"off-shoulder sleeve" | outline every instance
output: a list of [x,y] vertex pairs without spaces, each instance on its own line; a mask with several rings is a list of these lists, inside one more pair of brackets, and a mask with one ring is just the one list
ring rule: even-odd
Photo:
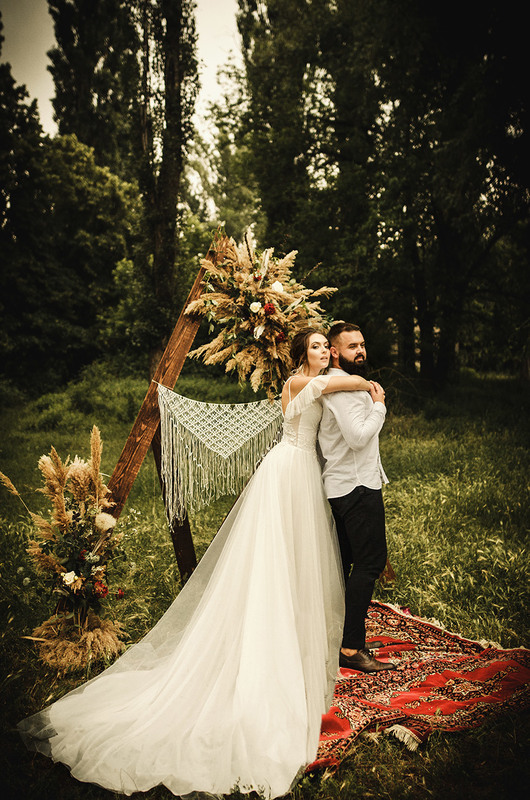
[[320,375],[311,379],[296,396],[288,403],[285,414],[285,420],[289,420],[298,415],[316,400],[320,397],[323,391],[327,386],[331,376],[327,375]]

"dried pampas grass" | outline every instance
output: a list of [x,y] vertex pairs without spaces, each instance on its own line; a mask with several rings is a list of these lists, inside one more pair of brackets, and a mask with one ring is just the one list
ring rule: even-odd
[[60,562],[51,555],[44,552],[38,542],[30,540],[28,544],[27,551],[30,556],[33,560],[38,571],[42,573],[55,573],[60,576],[64,571],[64,568]]
[[54,616],[34,631],[34,639],[39,639],[39,653],[44,661],[62,671],[86,666],[88,661],[117,656],[124,647],[119,641],[120,625],[98,617],[104,600],[110,596],[107,581],[107,562],[115,553],[121,534],[115,535],[116,519],[106,511],[113,505],[109,498],[109,491],[100,474],[102,443],[99,429],[94,425],[91,434],[91,456],[88,462],[76,456],[71,463],[69,456],[64,462],[53,447],[48,455],[42,455],[38,462],[44,485],[40,490],[50,501],[51,507],[49,519],[30,511],[11,480],[0,472],[0,481],[9,492],[20,498],[34,525],[34,538],[28,542],[27,550],[38,572],[46,574],[52,579],[52,595],[56,604]]
[[125,650],[125,646],[119,638],[122,632],[120,623],[102,618],[90,611],[81,630],[72,620],[67,619],[62,615],[55,615],[34,629],[32,638],[36,643],[40,659],[53,669],[63,673],[86,669],[87,663],[113,660]]
[[204,315],[213,325],[222,325],[222,330],[211,342],[201,346],[189,353],[191,358],[201,358],[205,364],[225,364],[225,371],[236,371],[241,382],[249,380],[254,391],[264,388],[271,399],[277,394],[291,370],[289,340],[297,329],[310,325],[326,328],[329,322],[317,298],[328,297],[337,290],[331,287],[323,287],[317,290],[308,289],[290,276],[297,252],[293,251],[281,259],[273,257],[273,249],[268,249],[256,256],[247,234],[242,245],[238,246],[226,236],[219,234],[212,245],[216,253],[215,264],[205,258],[202,263],[205,268],[204,290],[200,297],[188,305],[185,313]]

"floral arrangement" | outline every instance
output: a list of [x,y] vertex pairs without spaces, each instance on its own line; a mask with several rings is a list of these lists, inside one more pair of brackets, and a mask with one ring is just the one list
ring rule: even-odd
[[273,257],[273,249],[266,249],[260,254],[255,253],[247,235],[243,244],[239,246],[225,235],[218,234],[213,246],[218,256],[215,264],[206,259],[201,263],[205,267],[204,290],[200,297],[188,305],[186,313],[199,313],[209,320],[211,333],[217,324],[224,327],[212,341],[190,352],[190,357],[201,357],[206,364],[226,364],[226,372],[236,370],[240,381],[250,380],[253,391],[263,387],[270,399],[275,396],[291,370],[289,339],[296,330],[307,325],[326,326],[329,322],[316,298],[330,296],[337,289],[328,287],[312,290],[305,287],[290,275],[298,251],[293,251],[281,259]]
[[[49,520],[29,510],[19,493],[8,477],[0,472],[0,479],[6,488],[21,499],[35,526],[35,539],[30,541],[27,550],[39,571],[49,577],[51,591],[56,600],[54,615],[34,630],[31,638],[38,643],[40,657],[51,666],[63,671],[84,667],[89,661],[116,656],[125,648],[120,638],[120,624],[99,618],[103,603],[111,597],[107,574],[108,561],[117,555],[117,549],[121,536],[114,533],[116,520],[108,511],[112,504],[108,497],[109,493],[100,473],[102,445],[99,429],[94,425],[91,436],[91,459],[87,462],[76,456],[71,463],[68,458],[63,462],[53,446],[49,455],[41,456],[38,465],[45,482],[41,490],[51,501],[51,512]],[[117,599],[123,596],[123,590],[119,589],[113,594]]]

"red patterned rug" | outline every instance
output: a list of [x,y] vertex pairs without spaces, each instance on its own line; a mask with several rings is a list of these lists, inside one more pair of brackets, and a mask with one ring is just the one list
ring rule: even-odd
[[425,742],[433,731],[456,731],[468,729],[490,721],[507,711],[520,710],[530,705],[530,650],[521,648],[505,650],[465,639],[438,626],[382,603],[374,602],[370,606],[367,624],[367,646],[373,641],[380,641],[385,645],[376,652],[378,659],[395,661],[398,669],[369,674],[343,669],[336,686],[333,707],[324,715],[317,759],[306,771],[338,765],[360,733],[380,731],[394,734],[412,749]]

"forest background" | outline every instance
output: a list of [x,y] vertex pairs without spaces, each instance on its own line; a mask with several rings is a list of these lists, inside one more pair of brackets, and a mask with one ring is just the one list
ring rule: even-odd
[[206,133],[191,126],[199,79],[193,2],[52,1],[49,5],[57,41],[50,54],[57,136],[43,134],[35,102],[30,104],[7,63],[1,66],[2,105],[0,183],[1,315],[0,357],[2,378],[23,391],[40,392],[78,375],[87,364],[121,354],[120,365],[136,374],[153,366],[176,319],[216,226],[220,224],[238,241],[250,225],[259,247],[274,247],[277,254],[298,250],[297,271],[309,284],[341,287],[326,308],[335,318],[355,319],[363,328],[377,366],[390,365],[430,386],[441,387],[463,366],[529,376],[528,178],[526,48],[514,3],[468,3],[466,15],[456,14],[457,5],[414,2],[241,1],[238,16],[243,67],[225,67]]
[[[111,472],[147,385],[218,225],[238,241],[250,225],[258,248],[274,247],[277,255],[298,249],[295,276],[309,287],[339,286],[325,305],[332,318],[358,321],[366,337],[373,369],[386,386],[391,410],[382,443],[385,465],[394,477],[387,495],[391,549],[399,565],[397,585],[381,597],[427,615],[472,638],[491,637],[506,646],[524,644],[528,630],[525,546],[528,529],[528,382],[530,375],[530,308],[527,47],[520,6],[513,2],[426,3],[414,0],[237,0],[241,57],[225,64],[205,130],[192,123],[199,82],[193,0],[48,0],[56,41],[50,55],[57,134],[44,133],[37,109],[7,63],[0,63],[0,333],[1,468],[21,487],[35,485],[37,458],[53,444],[66,453],[82,452],[93,421],[103,428],[105,470]],[[456,745],[438,736],[435,748],[415,757],[388,743],[377,750],[360,744],[340,778],[301,785],[298,797],[338,797],[344,791],[399,798],[443,796],[449,779],[454,797],[508,796],[524,783],[521,724],[509,718],[498,729],[462,737]],[[73,685],[73,678],[50,681],[39,661],[20,648],[20,637],[45,617],[48,600],[33,576],[28,590],[12,590],[30,568],[24,549],[31,527],[21,521],[15,498],[2,496],[2,606],[8,621],[3,641],[11,668],[3,688],[19,698],[8,714],[8,726]],[[133,589],[118,615],[128,622],[131,639],[140,636],[169,604],[179,582],[152,464],[145,462],[123,521],[130,550],[122,581]],[[6,763],[22,765],[12,784],[14,796],[92,797],[92,790],[24,759],[10,729]],[[249,393],[224,378],[222,368],[188,362],[176,388],[205,400],[249,399]],[[227,508],[223,503],[192,523],[197,552],[201,554]],[[198,345],[212,337],[206,324],[197,334]],[[26,794],[28,768],[34,793]]]

